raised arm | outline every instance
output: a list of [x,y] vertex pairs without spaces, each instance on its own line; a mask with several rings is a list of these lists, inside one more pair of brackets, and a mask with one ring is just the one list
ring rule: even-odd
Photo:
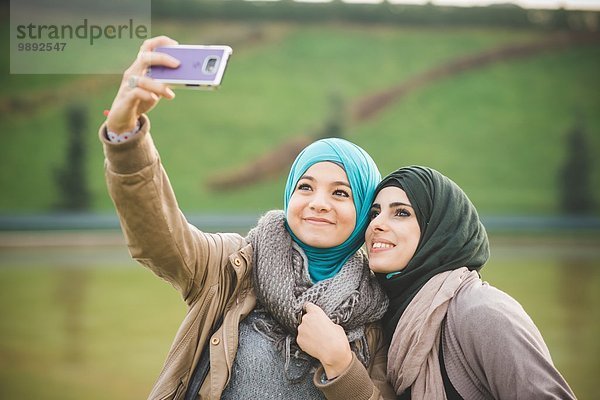
[[[150,52],[157,46],[177,43],[167,37],[158,37],[145,41],[137,58],[125,74],[106,121],[100,129],[99,136],[104,145],[106,179],[109,193],[115,205],[132,257],[175,286],[188,303],[192,303],[202,288],[217,282],[230,282],[233,278],[222,266],[226,265],[229,255],[240,249],[244,244],[243,238],[234,234],[205,234],[189,224],[180,210],[171,186],[149,132],[151,123],[144,114],[155,106],[162,97],[173,98],[172,92],[165,85],[143,76],[147,67],[151,65],[176,66],[177,62],[169,56]],[[121,143],[112,143],[108,137],[108,131],[119,134],[130,131],[136,126],[139,122],[139,133]]]

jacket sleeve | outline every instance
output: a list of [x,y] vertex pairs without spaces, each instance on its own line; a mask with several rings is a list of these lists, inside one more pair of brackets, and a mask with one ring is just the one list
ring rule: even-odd
[[140,119],[140,132],[134,137],[122,143],[112,143],[107,139],[105,123],[101,126],[99,136],[104,145],[105,161],[105,175],[109,194],[115,206],[130,253],[133,258],[173,285],[182,295],[188,304],[193,303],[202,288],[220,282],[233,280],[232,274],[227,272],[223,266],[227,265],[229,255],[237,251],[245,244],[243,238],[236,234],[207,234],[190,225],[179,208],[171,186],[149,132],[150,126],[148,118],[144,115]]
[[324,374],[324,370],[321,365],[315,373],[313,380],[316,387],[320,389],[328,400],[345,400],[349,399],[358,400],[386,400],[397,399],[392,386],[388,383],[386,375],[387,365],[387,352],[388,348],[382,339],[381,330],[378,330],[377,348],[372,361],[368,370],[364,366],[359,360],[354,353],[351,363],[345,371],[334,379],[325,383],[321,382],[321,378]]
[[487,293],[480,293],[470,304],[464,301],[451,306],[454,312],[454,322],[451,327],[468,364],[476,376],[488,389],[494,398],[509,399],[576,399],[567,383],[553,364],[549,351],[538,329],[519,303],[503,292],[488,285],[484,285],[479,289]]

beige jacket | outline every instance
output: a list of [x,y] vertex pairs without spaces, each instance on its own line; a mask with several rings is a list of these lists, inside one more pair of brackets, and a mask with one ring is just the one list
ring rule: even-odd
[[[252,248],[239,234],[214,234],[204,233],[188,223],[179,208],[171,186],[149,132],[150,122],[142,115],[140,132],[133,138],[123,143],[113,144],[106,139],[105,124],[100,129],[100,138],[104,145],[106,178],[109,192],[116,208],[131,256],[177,289],[190,308],[177,333],[160,374],[148,399],[182,399],[194,368],[206,343],[210,346],[210,372],[200,391],[200,399],[219,399],[228,381],[238,345],[238,324],[255,308],[256,298],[251,284]],[[386,349],[382,343],[382,332],[377,324],[368,327],[367,336],[373,360],[368,372],[355,356],[347,371],[327,384],[320,384],[321,369],[315,373],[315,383],[328,399],[366,399],[395,398],[393,391],[385,379]],[[210,332],[219,315],[224,315],[222,327],[210,337]]]

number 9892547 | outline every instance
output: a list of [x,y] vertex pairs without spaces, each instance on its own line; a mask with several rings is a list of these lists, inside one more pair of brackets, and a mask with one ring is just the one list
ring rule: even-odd
[[43,42],[21,42],[17,44],[17,50],[20,51],[43,52],[54,52],[52,51],[59,52],[64,51],[67,43],[65,42],[61,43]]

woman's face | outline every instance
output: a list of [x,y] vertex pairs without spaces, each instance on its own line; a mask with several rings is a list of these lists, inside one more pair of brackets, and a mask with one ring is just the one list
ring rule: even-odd
[[415,213],[405,192],[397,187],[390,186],[383,189],[378,193],[372,206],[370,215],[371,221],[366,232],[366,244],[369,257],[369,264],[372,272],[389,273],[403,270],[414,255],[420,240],[420,228]]
[[356,212],[354,204],[352,191],[345,171],[335,163],[329,162],[319,162],[312,165],[297,182],[288,204],[287,215],[288,225],[299,240],[308,245],[319,248],[330,248],[343,243],[353,232],[356,222]]

